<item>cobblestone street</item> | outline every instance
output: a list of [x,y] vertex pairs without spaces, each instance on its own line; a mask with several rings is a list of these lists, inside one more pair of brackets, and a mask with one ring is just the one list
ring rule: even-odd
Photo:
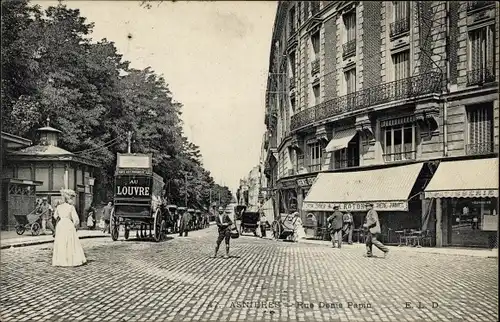
[[212,258],[216,227],[190,233],[188,238],[175,237],[162,243],[131,240],[112,242],[109,237],[82,241],[89,264],[79,268],[53,268],[51,264],[52,244],[1,250],[1,321],[258,321],[262,320],[331,321],[497,321],[497,259],[435,254],[414,253],[411,249],[394,251],[385,259],[375,249],[376,258],[364,258],[362,248],[347,245],[341,250],[329,248],[325,245],[295,244],[244,236],[232,243],[232,259]]

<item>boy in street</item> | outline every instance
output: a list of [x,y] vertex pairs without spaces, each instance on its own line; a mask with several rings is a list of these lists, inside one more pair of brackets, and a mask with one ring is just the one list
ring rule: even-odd
[[373,208],[373,204],[369,203],[366,206],[368,210],[366,217],[366,221],[363,227],[368,230],[366,241],[366,248],[367,252],[366,257],[373,257],[372,250],[372,246],[374,245],[382,251],[384,252],[384,258],[388,255],[389,249],[378,240],[379,235],[380,237],[381,230],[378,216],[377,212]]
[[230,246],[231,232],[230,228],[233,223],[228,214],[224,213],[223,207],[218,207],[218,213],[219,213],[216,217],[216,222],[218,229],[218,237],[216,243],[215,253],[214,258],[217,258],[217,253],[221,244],[223,240],[225,240],[226,248],[226,255],[223,257],[228,259],[229,255]]

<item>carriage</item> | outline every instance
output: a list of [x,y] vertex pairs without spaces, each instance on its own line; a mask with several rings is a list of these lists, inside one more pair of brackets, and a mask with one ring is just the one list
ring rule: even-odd
[[288,239],[292,237],[294,233],[294,218],[293,214],[281,213],[279,218],[274,220],[271,226],[272,231],[274,239]]
[[123,226],[125,239],[129,238],[130,230],[136,230],[137,236],[143,238],[148,237],[158,242],[166,239],[167,228],[167,224],[169,220],[168,212],[162,206],[163,179],[153,171],[151,154],[117,154],[117,165],[115,175],[114,198],[114,209],[111,218],[111,235],[113,242],[118,239],[120,226]]

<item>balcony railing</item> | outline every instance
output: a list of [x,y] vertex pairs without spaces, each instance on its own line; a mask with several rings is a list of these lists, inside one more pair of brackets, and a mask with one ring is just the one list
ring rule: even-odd
[[311,172],[316,172],[321,170],[321,164],[313,164],[308,166],[308,170],[311,174]]
[[404,18],[394,22],[390,24],[390,38],[395,37],[403,34],[409,31],[409,27],[410,27],[408,18]]
[[487,68],[485,69],[480,69],[474,70],[467,72],[467,85],[469,86],[478,85],[486,83],[495,81],[495,72],[494,68]]
[[484,142],[486,143],[471,144],[467,144],[466,147],[466,155],[480,155],[484,154],[493,153],[494,152],[493,145],[491,142]]
[[311,62],[311,74],[314,75],[318,73],[319,73],[320,67],[320,62],[318,58],[315,59],[315,60]]
[[352,157],[354,158],[347,158],[339,159],[335,159],[334,166],[335,169],[339,169],[352,167],[359,166],[359,158]]
[[390,162],[406,160],[415,160],[416,158],[416,151],[402,151],[404,152],[400,152],[385,154],[383,154],[383,159],[384,157],[385,162]]
[[350,56],[355,55],[356,49],[356,39],[354,39],[347,42],[342,45],[343,51],[343,57],[344,59]]
[[319,104],[310,108],[305,109],[292,116],[291,121],[291,129],[292,131],[312,123],[345,113],[359,110],[376,105],[394,101],[416,97],[427,94],[434,93],[440,93],[442,82],[441,74],[437,72],[428,73],[400,80],[379,85],[336,98]]
[[468,1],[467,4],[467,11],[471,11],[485,7],[495,4],[495,2],[493,1]]

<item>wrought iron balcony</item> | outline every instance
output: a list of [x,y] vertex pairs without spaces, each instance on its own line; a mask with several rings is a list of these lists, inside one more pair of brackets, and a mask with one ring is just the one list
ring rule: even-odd
[[489,6],[495,4],[495,1],[468,1],[467,4],[467,11],[471,11]]
[[291,121],[291,130],[293,131],[309,124],[348,112],[352,112],[373,106],[394,101],[416,97],[427,94],[438,93],[442,90],[442,78],[439,72],[428,73],[400,80],[379,85],[336,98],[319,104],[313,107],[305,109],[292,116]]
[[356,49],[356,39],[354,39],[347,42],[342,45],[343,51],[343,57],[344,59],[351,56],[355,55]]
[[492,142],[482,142],[484,143],[472,144],[467,144],[466,147],[466,155],[479,155],[493,153],[494,151]]
[[318,73],[319,73],[320,67],[320,63],[319,58],[316,58],[315,60],[311,62],[311,74],[314,75]]
[[467,72],[467,86],[479,85],[490,82],[494,82],[495,80],[495,69],[493,68],[488,68],[484,69],[478,69]]
[[359,157],[351,157],[349,158],[335,159],[334,166],[335,169],[340,169],[352,167],[359,166]]
[[310,173],[315,172],[321,171],[321,163],[317,164],[313,164],[308,166],[308,170]]
[[390,24],[390,38],[395,37],[403,34],[409,31],[410,27],[409,20],[408,18],[404,18],[394,22]]

